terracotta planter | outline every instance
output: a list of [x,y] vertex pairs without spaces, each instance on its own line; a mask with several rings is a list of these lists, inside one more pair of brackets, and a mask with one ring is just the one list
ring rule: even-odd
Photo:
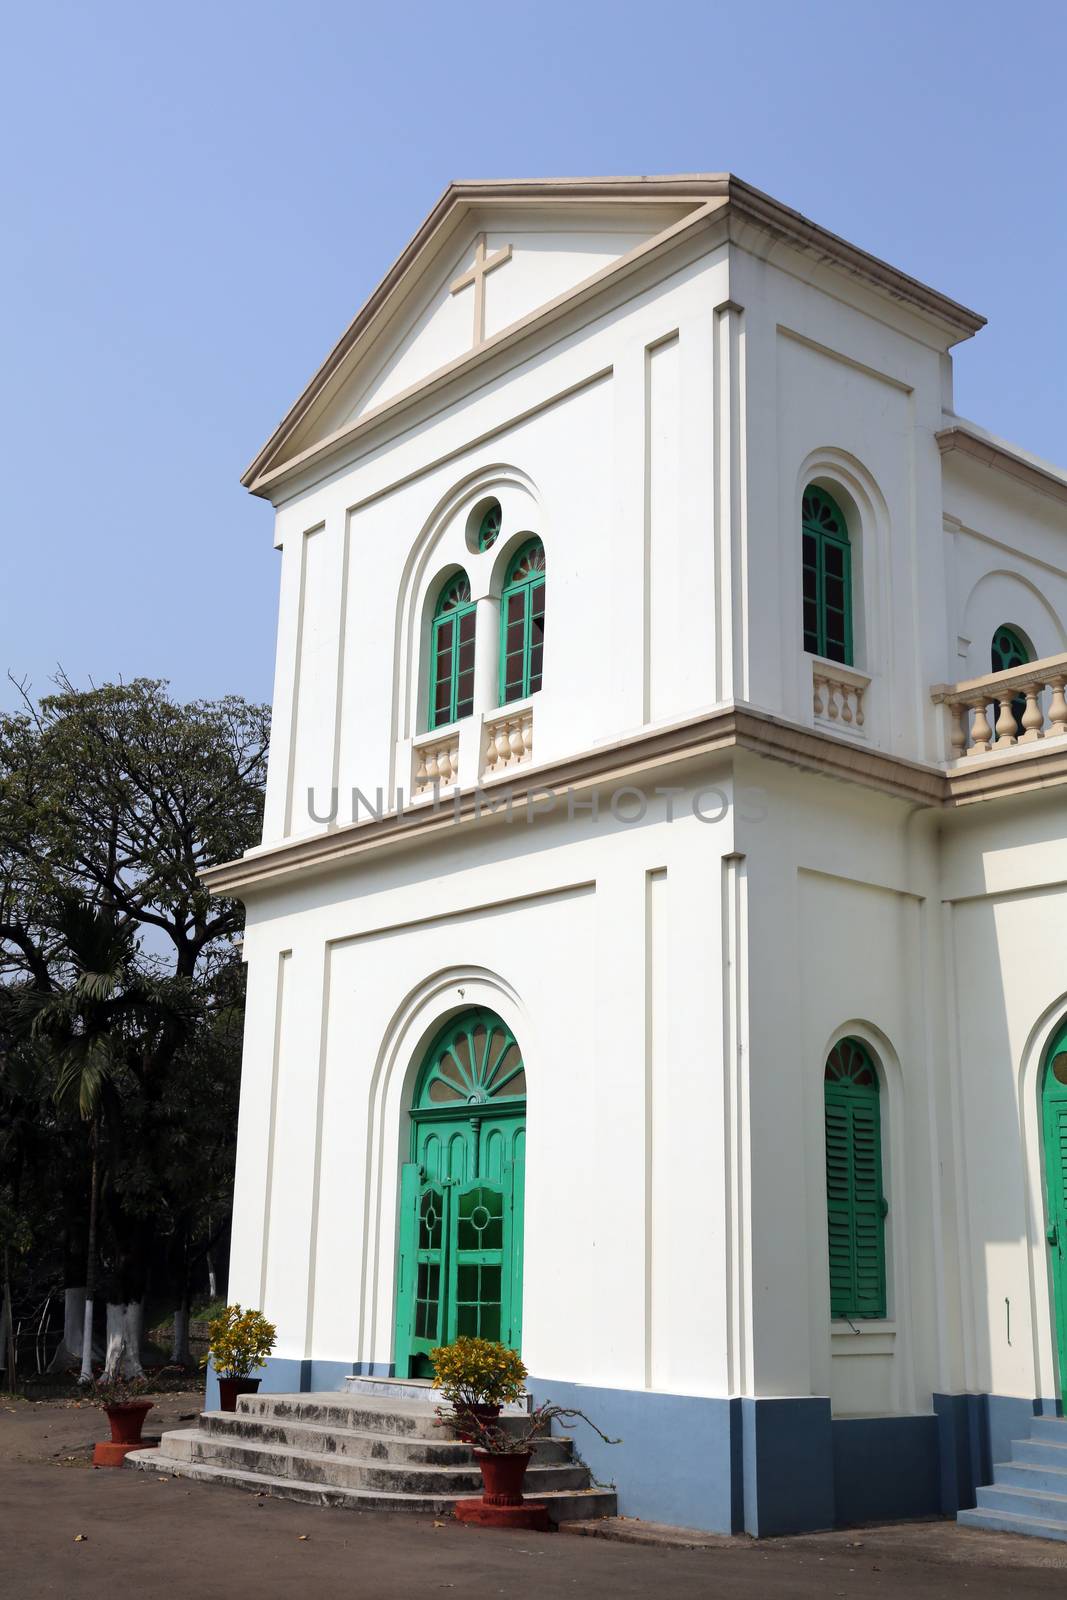
[[116,1444],[135,1445],[141,1441],[142,1427],[148,1411],[153,1408],[153,1402],[145,1400],[133,1400],[105,1405],[104,1409],[110,1424],[112,1442]]
[[473,1453],[480,1467],[483,1480],[483,1503],[493,1506],[510,1507],[521,1506],[523,1502],[523,1483],[532,1452],[528,1450],[505,1454],[497,1454],[475,1449]]
[[247,1394],[255,1394],[258,1390],[261,1380],[257,1378],[218,1376],[220,1410],[227,1412],[235,1412],[237,1396]]

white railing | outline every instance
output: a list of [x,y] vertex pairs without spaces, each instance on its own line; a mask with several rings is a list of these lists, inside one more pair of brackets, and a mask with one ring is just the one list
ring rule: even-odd
[[[1005,752],[1017,745],[1029,745],[1046,738],[1067,733],[1067,702],[1064,691],[1067,680],[1067,652],[1018,667],[949,685],[936,685],[930,690],[933,702],[946,705],[949,721],[948,743],[953,758]],[[1013,701],[1024,700],[1026,705],[1017,719]]]
[[530,705],[513,712],[504,711],[486,717],[484,723],[481,777],[492,777],[532,759],[533,735],[533,711]]
[[851,668],[819,658],[812,658],[812,684],[814,721],[817,725],[859,733],[863,733],[866,718],[864,701],[871,682],[870,676]]
[[413,747],[412,795],[418,795],[429,792],[437,785],[444,789],[458,781],[459,767],[459,729],[454,727],[451,731],[443,735],[437,734],[425,735],[415,740]]

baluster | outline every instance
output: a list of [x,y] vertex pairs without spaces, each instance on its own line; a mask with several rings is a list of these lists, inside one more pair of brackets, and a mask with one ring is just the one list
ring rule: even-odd
[[524,758],[532,755],[532,726],[533,720],[532,713],[528,713],[523,720],[522,727],[522,734],[523,752]]
[[828,694],[828,717],[832,720],[837,720],[839,716],[839,709],[838,698],[840,691],[840,687],[834,680],[828,680],[827,684]]
[[963,702],[950,700],[947,704],[950,717],[950,728],[949,739],[950,747],[953,753],[953,760],[963,756],[967,746],[968,732],[965,717],[965,706]]
[[1005,699],[999,702],[999,711],[996,723],[997,740],[1007,746],[1014,745],[1017,741],[1018,728],[1011,700]]
[[815,718],[825,715],[825,706],[824,693],[827,688],[827,681],[824,676],[814,675],[813,680],[813,709]]
[[1024,731],[1019,741],[1021,743],[1033,742],[1043,737],[1044,717],[1040,702],[1041,685],[1030,685],[1025,688],[1026,706],[1022,716],[1022,724]]
[[851,686],[843,683],[839,685],[841,693],[842,708],[841,713],[843,722],[851,724],[853,720],[852,697],[853,691]]
[[863,727],[865,722],[864,703],[864,687],[860,685],[855,687],[856,711],[856,721],[857,727]]
[[421,747],[416,750],[416,762],[415,785],[416,791],[429,785],[429,778],[427,769],[425,748]]
[[967,702],[974,714],[972,729],[972,743],[969,755],[989,752],[992,736],[992,731],[986,715],[986,702],[984,697]]

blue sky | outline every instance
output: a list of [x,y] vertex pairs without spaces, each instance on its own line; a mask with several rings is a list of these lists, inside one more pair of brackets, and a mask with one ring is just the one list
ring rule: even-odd
[[987,316],[991,325],[957,355],[957,409],[1045,456],[1067,463],[1067,202],[1064,62],[1067,10],[1061,3],[778,3],[629,5],[592,0],[379,6],[348,3],[39,4],[7,13],[0,177],[0,402],[5,550],[0,665],[45,691],[58,663],[79,683],[145,674],[170,678],[177,694],[271,696],[277,577],[270,508],[241,489],[239,475],[450,178],[730,170]]

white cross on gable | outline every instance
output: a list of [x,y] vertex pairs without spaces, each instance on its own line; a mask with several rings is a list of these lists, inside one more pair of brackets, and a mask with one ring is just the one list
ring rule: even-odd
[[483,232],[476,240],[474,265],[454,281],[450,287],[450,293],[454,295],[473,284],[474,290],[473,348],[485,342],[485,279],[488,273],[505,264],[511,258],[512,248],[510,243],[488,257],[486,253],[486,236]]

